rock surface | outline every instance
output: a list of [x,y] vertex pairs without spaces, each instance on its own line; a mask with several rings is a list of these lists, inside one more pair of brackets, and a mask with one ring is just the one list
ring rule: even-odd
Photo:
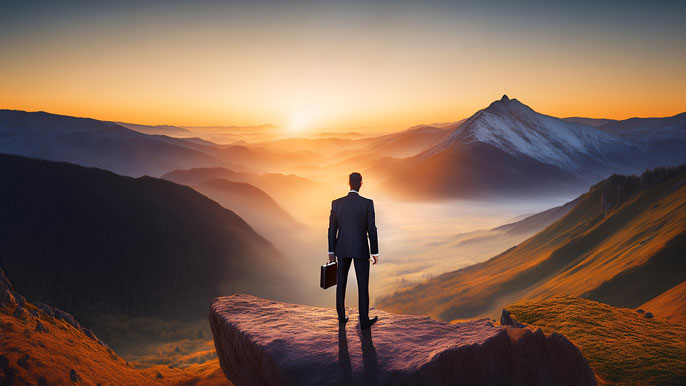
[[596,385],[596,380],[592,371],[578,349],[562,335],[556,333],[546,336],[540,330],[495,326],[486,319],[454,324],[445,323],[428,317],[395,314],[374,310],[371,315],[379,315],[379,320],[370,330],[360,331],[356,313],[350,312],[350,321],[340,328],[334,310],[272,301],[248,295],[233,295],[214,299],[211,305],[209,318],[221,367],[229,380],[236,385],[329,385],[352,384],[392,385]]

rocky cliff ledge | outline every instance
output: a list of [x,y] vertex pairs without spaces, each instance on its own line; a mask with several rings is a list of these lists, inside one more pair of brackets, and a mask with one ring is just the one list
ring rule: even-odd
[[370,315],[379,315],[379,320],[370,330],[360,331],[356,313],[350,313],[350,321],[340,328],[334,310],[272,301],[248,295],[234,295],[215,299],[211,305],[209,319],[222,369],[230,381],[236,385],[338,385],[355,384],[390,385],[596,385],[592,371],[578,349],[561,334],[544,335],[540,329],[534,332],[526,328],[495,326],[487,319],[451,324],[420,316],[394,314],[373,310]]

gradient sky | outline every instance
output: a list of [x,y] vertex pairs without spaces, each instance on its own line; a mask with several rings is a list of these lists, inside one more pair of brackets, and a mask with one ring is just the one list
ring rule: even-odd
[[506,93],[544,114],[617,118],[672,115],[686,111],[686,1],[577,1],[568,3],[545,1],[404,2],[168,1],[1,1],[0,6],[0,108],[35,110],[147,124],[208,125],[250,125],[268,123],[293,127],[339,129],[397,129],[420,123],[454,121],[468,116]]

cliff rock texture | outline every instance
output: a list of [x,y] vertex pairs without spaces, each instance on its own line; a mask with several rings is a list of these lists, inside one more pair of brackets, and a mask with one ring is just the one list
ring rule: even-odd
[[369,330],[360,330],[356,312],[351,312],[349,323],[339,326],[334,310],[272,301],[248,295],[233,295],[215,299],[211,305],[209,318],[221,367],[229,380],[236,385],[330,385],[353,384],[388,385],[596,385],[594,374],[577,348],[560,334],[545,335],[540,329],[536,331],[508,326],[496,326],[487,319],[451,324],[426,317],[395,314],[374,310],[370,314],[379,316],[379,321]]

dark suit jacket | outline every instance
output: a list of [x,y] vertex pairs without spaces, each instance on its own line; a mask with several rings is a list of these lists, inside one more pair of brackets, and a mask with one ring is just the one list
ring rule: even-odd
[[329,252],[333,251],[337,257],[352,257],[369,259],[371,250],[371,254],[378,254],[378,240],[373,201],[363,197],[353,191],[346,196],[333,201],[330,217],[328,232],[328,238]]

